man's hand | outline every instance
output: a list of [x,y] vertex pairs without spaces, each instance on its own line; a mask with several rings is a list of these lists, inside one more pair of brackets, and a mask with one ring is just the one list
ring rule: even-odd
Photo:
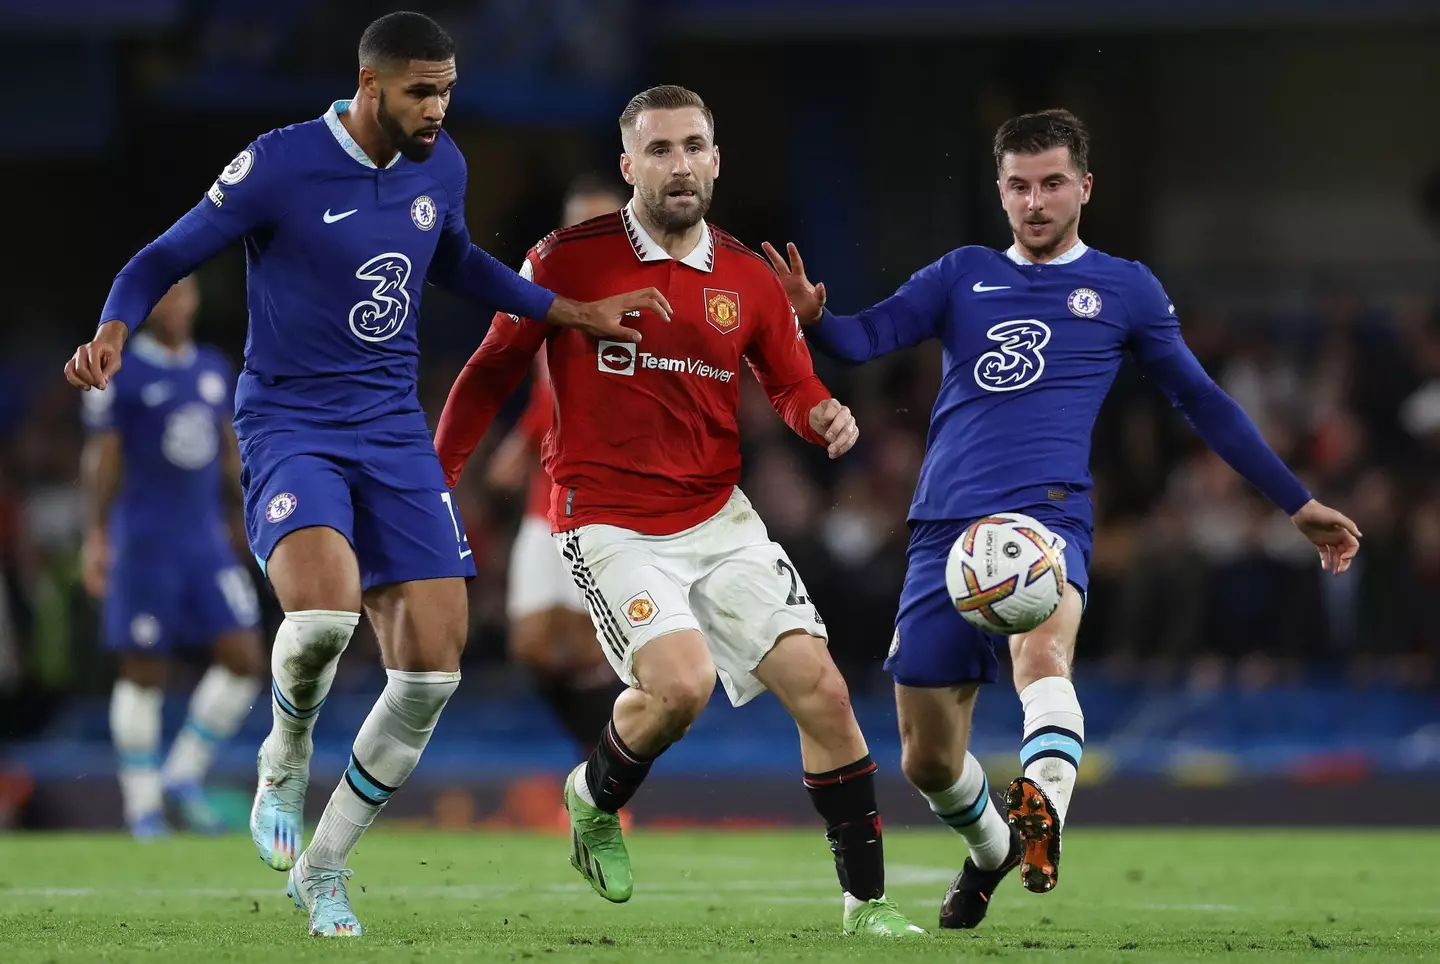
[[818,404],[809,412],[809,422],[812,429],[827,441],[827,454],[832,459],[838,458],[853,447],[859,436],[858,427],[850,409],[832,398]]
[[124,322],[110,321],[101,325],[92,341],[79,347],[65,366],[65,375],[71,385],[86,391],[93,387],[103,390],[107,387],[110,379],[121,368],[121,353],[129,331]]
[[486,468],[486,481],[491,487],[503,491],[512,492],[521,489],[526,483],[532,467],[532,456],[529,442],[520,432],[515,432],[505,438],[492,455]]
[[646,288],[592,302],[583,303],[557,296],[545,321],[558,326],[578,329],[595,338],[627,342],[640,342],[642,333],[621,324],[626,315],[631,312],[652,311],[668,322],[671,316],[671,307],[662,293],[654,288]]
[[820,322],[826,301],[824,283],[812,285],[806,276],[804,266],[797,247],[793,242],[787,244],[788,264],[769,242],[762,242],[762,248],[777,272],[783,287],[802,325],[812,325]]
[[82,547],[81,564],[82,583],[87,593],[94,599],[100,599],[104,596],[108,579],[109,556],[108,541],[105,531],[100,528],[92,528],[87,531]]
[[1322,569],[1338,575],[1349,569],[1352,560],[1358,552],[1361,534],[1354,522],[1339,512],[1312,499],[1291,517],[1298,529],[1315,545],[1320,556]]

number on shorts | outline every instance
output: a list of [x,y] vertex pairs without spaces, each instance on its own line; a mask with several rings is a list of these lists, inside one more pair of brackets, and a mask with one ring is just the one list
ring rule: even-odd
[[237,623],[249,626],[258,620],[258,602],[253,584],[244,570],[237,566],[224,569],[217,573],[216,582]]
[[796,606],[807,604],[810,600],[804,595],[800,594],[798,578],[796,571],[788,561],[782,558],[777,560],[775,564],[775,571],[779,574],[784,575],[788,573],[790,584],[787,605]]
[[463,559],[470,555],[471,551],[468,545],[468,538],[461,528],[456,515],[453,502],[452,494],[447,491],[440,494],[441,500],[445,505],[451,519],[460,558]]

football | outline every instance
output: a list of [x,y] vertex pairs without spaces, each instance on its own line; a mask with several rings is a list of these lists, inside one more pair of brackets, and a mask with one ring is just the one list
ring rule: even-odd
[[1011,635],[1030,631],[1045,621],[1057,609],[1066,587],[1064,540],[1031,517],[1016,513],[996,513],[980,519],[968,526],[951,548],[946,565],[946,580],[951,599],[962,617],[977,628],[999,635]]

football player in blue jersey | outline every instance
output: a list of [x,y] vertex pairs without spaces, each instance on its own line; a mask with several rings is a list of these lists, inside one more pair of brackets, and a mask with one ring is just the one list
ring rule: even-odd
[[[218,350],[191,341],[192,318],[198,306],[198,286],[188,277],[172,287],[152,311],[145,332],[128,343],[128,366],[105,390],[85,394],[83,412],[89,435],[82,457],[87,523],[81,566],[86,590],[103,601],[103,640],[119,656],[118,677],[111,696],[110,721],[126,822],[136,838],[147,839],[167,834],[162,802],[170,800],[191,830],[218,833],[225,825],[204,796],[203,781],[218,745],[231,738],[251,708],[259,689],[264,657],[257,629],[259,614],[254,586],[231,546],[230,509],[239,510],[240,492],[238,448],[231,422],[234,376],[230,364]],[[187,720],[161,766],[161,713],[167,658],[176,648],[213,646],[213,661],[192,695]]]
[[[1092,521],[1089,455],[1092,425],[1127,350],[1215,451],[1286,514],[1316,547],[1325,570],[1342,574],[1358,550],[1360,532],[1348,518],[1315,500],[1268,446],[1251,420],[1208,376],[1183,341],[1174,305],[1146,266],[1089,249],[1078,237],[1079,214],[1091,195],[1087,131],[1072,113],[1054,110],[1012,118],[999,128],[993,144],[1000,198],[1014,237],[1008,250],[962,246],[914,274],[893,296],[853,316],[837,316],[826,309],[824,287],[809,283],[798,250],[790,244],[788,261],[765,245],[813,345],[853,365],[934,338],[944,345],[944,369],[909,521],[912,528],[907,572],[886,668],[894,675],[905,773],[941,820],[961,833],[971,853],[941,904],[941,927],[976,927],[1001,879],[1018,865],[1026,890],[1048,892],[1057,882],[1061,832],[1083,751],[1084,719],[1069,675],[1088,582]],[[1069,587],[1054,615],[1034,631],[1009,637],[1014,681],[1024,712],[1020,776],[1005,791],[1003,817],[990,798],[988,779],[967,745],[977,687],[998,680],[997,646],[1005,642],[964,622],[949,598],[944,572],[950,547],[972,521],[1001,510],[1029,514],[1063,537]]]
[[[263,861],[289,874],[287,889],[319,936],[357,936],[362,932],[348,897],[346,862],[363,832],[415,767],[443,708],[458,685],[467,625],[464,577],[475,572],[468,545],[439,464],[417,393],[417,324],[423,281],[443,286],[501,311],[620,341],[639,341],[639,333],[621,324],[626,314],[650,310],[669,320],[669,306],[654,288],[584,303],[562,298],[513,272],[471,242],[465,222],[466,163],[442,126],[457,78],[454,42],[438,24],[421,14],[399,12],[372,22],[359,41],[359,90],[315,119],[263,134],[229,162],[194,208],[132,259],[115,279],[95,337],[67,362],[66,376],[77,388],[104,388],[119,367],[124,340],[174,282],[235,241],[244,241],[250,328],[235,403],[249,543],[286,612],[271,655],[273,729],[261,747],[250,832]],[[384,692],[358,733],[349,763],[302,857],[302,821],[315,721],[363,608],[376,631],[388,676]]]

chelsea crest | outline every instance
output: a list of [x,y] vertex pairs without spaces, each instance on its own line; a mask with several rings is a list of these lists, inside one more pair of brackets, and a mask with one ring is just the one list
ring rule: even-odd
[[1072,292],[1067,299],[1067,305],[1070,311],[1076,316],[1089,319],[1094,318],[1100,313],[1102,306],[1102,299],[1096,291],[1088,288],[1080,288]]
[[437,219],[437,211],[435,203],[432,198],[427,195],[421,195],[412,202],[410,213],[413,222],[419,230],[428,231],[434,227]]

